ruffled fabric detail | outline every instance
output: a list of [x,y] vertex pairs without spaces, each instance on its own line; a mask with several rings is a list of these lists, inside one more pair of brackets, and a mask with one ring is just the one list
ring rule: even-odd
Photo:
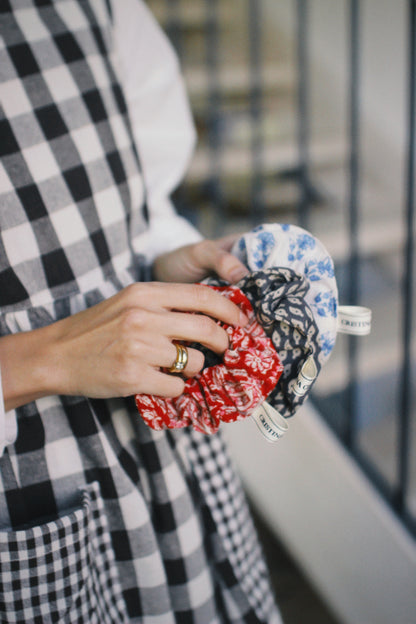
[[309,288],[305,295],[305,301],[314,314],[315,321],[319,329],[319,339],[320,346],[319,361],[322,366],[328,359],[336,342],[338,306],[338,293],[333,262],[327,250],[320,240],[307,231],[295,225],[287,224],[263,224],[244,234],[235,244],[232,251],[252,272],[274,268],[288,268],[305,277],[309,284]]
[[230,345],[219,364],[206,367],[195,377],[186,381],[184,393],[179,397],[167,399],[150,395],[136,395],[136,404],[143,420],[155,430],[180,428],[192,425],[195,430],[207,434],[212,434],[217,432],[221,422],[233,422],[250,416],[254,409],[263,402],[275,387],[283,371],[283,367],[270,337],[268,337],[257,319],[251,303],[237,286],[209,286],[219,291],[239,306],[249,318],[249,324],[245,327],[234,327],[221,323],[228,335]]
[[256,314],[256,318],[272,341],[283,366],[283,372],[277,384],[268,397],[268,402],[284,417],[291,417],[308,397],[310,390],[301,397],[295,391],[299,372],[309,357],[313,357],[318,377],[321,368],[320,357],[322,350],[319,328],[314,314],[307,302],[307,295],[311,285],[306,277],[288,268],[270,268],[265,270],[255,271],[242,279],[238,285],[249,299]]

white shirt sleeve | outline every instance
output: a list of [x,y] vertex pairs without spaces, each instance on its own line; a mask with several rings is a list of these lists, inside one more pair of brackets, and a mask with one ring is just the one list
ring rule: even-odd
[[177,215],[169,197],[182,178],[187,168],[195,146],[195,131],[183,80],[176,55],[170,43],[145,4],[137,0],[121,0],[113,3],[115,48],[118,54],[118,70],[128,107],[134,135],[144,175],[150,219],[150,229],[136,241],[137,251],[152,259],[160,253],[202,239],[198,231],[185,219]]
[[2,455],[5,447],[15,441],[17,436],[17,424],[15,411],[5,412],[2,387],[1,374],[1,367],[0,369],[0,458]]

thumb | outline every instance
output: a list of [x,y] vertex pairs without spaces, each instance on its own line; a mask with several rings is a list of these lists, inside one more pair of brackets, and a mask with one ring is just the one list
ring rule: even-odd
[[240,260],[217,244],[216,243],[212,250],[211,263],[210,261],[211,268],[219,277],[231,283],[236,283],[246,275],[248,274],[249,270]]

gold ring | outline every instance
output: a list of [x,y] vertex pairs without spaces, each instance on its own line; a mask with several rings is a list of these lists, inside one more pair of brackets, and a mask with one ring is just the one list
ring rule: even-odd
[[180,344],[174,343],[176,348],[177,352],[175,360],[170,368],[168,369],[170,373],[178,373],[182,372],[185,368],[188,362],[188,351],[186,347]]

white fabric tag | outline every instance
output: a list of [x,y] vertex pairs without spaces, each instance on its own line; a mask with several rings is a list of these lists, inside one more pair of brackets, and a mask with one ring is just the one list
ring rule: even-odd
[[253,418],[264,437],[270,442],[274,442],[282,437],[288,429],[288,425],[286,421],[277,410],[276,410],[265,401],[255,409],[251,416]]
[[295,384],[293,390],[294,394],[301,397],[305,395],[311,385],[318,375],[318,371],[313,355],[310,355],[306,360],[303,365],[299,373]]
[[368,335],[371,331],[371,324],[372,310],[366,307],[345,305],[343,306],[339,306],[338,313],[337,332],[342,333],[356,335]]

